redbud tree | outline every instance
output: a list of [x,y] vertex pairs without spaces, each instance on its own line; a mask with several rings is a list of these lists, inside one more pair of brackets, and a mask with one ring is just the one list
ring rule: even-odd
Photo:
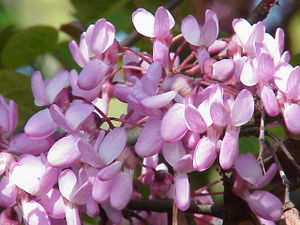
[[[122,44],[116,39],[117,29],[106,19],[102,18],[87,27],[78,40],[69,41],[68,48],[77,67],[58,71],[48,79],[38,70],[31,75],[31,89],[35,105],[40,108],[21,126],[17,127],[19,115],[18,106],[15,101],[0,96],[0,224],[22,224],[35,225],[60,224],[77,225],[86,223],[87,218],[94,218],[93,223],[108,224],[150,224],[157,225],[178,224],[237,224],[242,220],[247,220],[254,224],[275,224],[280,220],[282,224],[299,224],[298,212],[290,195],[298,186],[300,168],[294,154],[299,142],[297,138],[300,133],[300,67],[290,64],[290,53],[284,49],[285,34],[281,28],[277,28],[273,36],[267,32],[261,17],[276,2],[262,1],[249,19],[237,18],[232,21],[232,34],[227,37],[220,37],[219,17],[211,8],[204,11],[204,20],[200,23],[194,16],[189,15],[178,21],[166,7],[158,7],[154,14],[143,8],[136,9],[132,14],[132,23],[140,38],[148,40],[151,44],[151,51],[145,51]],[[119,117],[109,116],[110,103],[114,98],[126,104],[126,111]],[[256,140],[258,151],[241,144],[241,140],[250,136]],[[206,171],[215,171],[215,177],[209,181],[193,182],[198,179],[204,179]],[[279,126],[286,134],[283,138],[276,131]],[[30,31],[16,34],[16,41]],[[218,192],[212,190],[215,185],[223,186]],[[44,31],[42,27],[38,27],[41,37]],[[176,25],[180,32],[172,33]],[[8,52],[9,44],[3,50]],[[290,171],[296,171],[296,176]],[[254,16],[259,12],[260,17]]]

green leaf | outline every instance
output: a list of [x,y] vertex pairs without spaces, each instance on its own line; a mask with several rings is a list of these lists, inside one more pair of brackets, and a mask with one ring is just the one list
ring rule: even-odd
[[32,62],[36,57],[49,51],[54,48],[57,42],[58,38],[58,32],[56,29],[49,26],[33,26],[18,32],[10,38],[3,50],[1,56],[2,63],[9,68],[14,68],[22,66]]
[[73,59],[68,46],[69,41],[65,41],[58,44],[56,46],[53,52],[52,53],[60,62],[63,65],[64,69],[69,70],[75,69],[78,71],[82,70],[81,69],[76,63]]
[[290,64],[294,66],[300,65],[300,53],[298,54],[297,54],[291,57]]
[[71,2],[76,10],[75,16],[77,17],[86,24],[94,23],[97,19],[102,18],[106,18],[115,13],[119,14],[118,10],[120,10],[126,6],[129,1],[130,0],[119,0],[109,1],[89,0],[90,1],[82,0],[71,0]]
[[280,124],[273,126],[267,126],[266,129],[273,133],[273,134],[279,138],[283,138],[287,135],[286,134],[284,127]]
[[149,185],[141,184],[139,187],[139,193],[145,198],[149,197],[150,193],[150,189]]
[[258,144],[257,137],[251,136],[247,137],[240,137],[239,140],[239,153],[246,153],[251,152],[249,153],[257,154],[258,152],[259,147]]
[[94,225],[99,224],[100,218],[99,216],[95,217],[89,217],[88,215],[84,214],[80,214],[80,218],[81,218],[83,224],[86,225]]
[[29,117],[35,113],[38,109],[38,107],[34,105],[34,100],[32,94],[31,95],[30,77],[26,76],[23,75],[10,70],[5,69],[1,69],[0,72],[0,95],[4,96],[5,98],[14,100],[17,104],[18,105],[19,119],[19,124],[24,124]]
[[78,19],[86,25],[93,23],[95,23],[98,19],[103,18],[107,19],[110,22],[116,27],[117,32],[123,31],[124,32],[129,32],[133,30],[133,26],[131,22],[131,15],[135,8],[133,3],[129,0],[125,0],[105,1],[100,2],[99,0],[92,0],[88,1],[84,0],[71,0],[73,5],[76,10],[75,15]]
[[5,46],[7,42],[14,33],[14,28],[11,26],[5,26],[0,29],[0,53]]

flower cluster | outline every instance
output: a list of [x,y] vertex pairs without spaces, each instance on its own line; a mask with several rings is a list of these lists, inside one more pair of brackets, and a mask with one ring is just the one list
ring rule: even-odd
[[[212,11],[207,9],[204,23],[200,25],[193,16],[186,17],[181,23],[181,34],[173,37],[171,30],[176,23],[168,10],[160,6],[154,15],[144,9],[137,9],[131,17],[136,31],[152,41],[154,52],[139,52],[133,49],[121,46],[115,38],[115,27],[103,18],[99,20],[82,34],[79,43],[72,41],[69,45],[73,58],[83,70],[60,71],[45,81],[39,71],[32,74],[32,90],[36,105],[45,107],[32,116],[25,125],[23,133],[14,134],[18,118],[16,104],[0,97],[0,176],[0,206],[8,208],[1,213],[0,221],[13,220],[11,211],[15,210],[18,216],[9,224],[19,224],[21,219],[27,224],[63,224],[74,225],[81,224],[79,211],[95,218],[103,209],[112,223],[119,224],[123,221],[122,211],[131,199],[140,199],[141,195],[134,184],[142,183],[150,186],[150,198],[172,198],[180,210],[188,210],[191,200],[212,205],[212,199],[192,195],[188,175],[192,171],[205,171],[217,162],[224,171],[234,168],[234,178],[233,193],[243,199],[263,224],[270,224],[279,219],[282,204],[278,198],[266,191],[255,190],[268,184],[278,169],[274,163],[264,175],[258,162],[251,154],[239,154],[238,140],[241,127],[249,122],[253,117],[257,102],[271,118],[282,113],[287,129],[293,133],[300,133],[300,105],[300,69],[289,64],[289,53],[283,51],[284,33],[279,28],[274,37],[265,32],[265,26],[261,22],[251,25],[244,19],[233,20],[234,35],[227,39],[218,39],[219,28],[217,15]],[[113,97],[127,104],[127,113],[118,118],[108,117],[109,105]],[[166,213],[142,211],[138,214],[153,224],[168,224]],[[129,139],[129,132],[137,127],[141,131],[133,144]],[[220,222],[217,218],[202,216],[201,220]],[[134,172],[142,164],[140,177],[133,176]],[[181,51],[185,48],[190,49],[188,55],[183,58]],[[110,128],[104,129],[102,123],[107,123]],[[114,125],[113,120],[117,120],[120,126]],[[133,224],[139,224],[139,220],[133,220]],[[196,223],[199,216],[195,215]]]

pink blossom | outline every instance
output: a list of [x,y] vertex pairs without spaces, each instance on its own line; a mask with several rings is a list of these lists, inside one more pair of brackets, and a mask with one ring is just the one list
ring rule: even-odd
[[12,100],[11,100],[7,103],[3,96],[0,96],[0,134],[5,135],[10,135],[15,129],[17,125],[18,119],[18,114],[17,107],[16,103]]

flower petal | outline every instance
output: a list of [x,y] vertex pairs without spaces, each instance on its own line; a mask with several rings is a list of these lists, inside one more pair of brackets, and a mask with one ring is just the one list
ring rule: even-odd
[[277,172],[278,170],[276,163],[273,163],[268,169],[264,175],[256,182],[254,187],[257,188],[261,188],[265,186],[270,183],[273,178]]
[[261,96],[262,101],[265,109],[268,115],[272,116],[276,116],[279,114],[280,110],[278,102],[274,92],[271,88],[265,85],[264,85],[262,89]]
[[300,67],[295,67],[297,68],[293,69],[288,78],[287,83],[287,87],[286,94],[289,99],[294,100],[299,100],[300,94]]
[[238,143],[239,129],[233,128],[234,129],[227,128],[227,129],[220,148],[219,161],[220,164],[222,168],[226,170],[231,168],[233,164],[235,159],[237,158],[238,150]]
[[21,155],[22,154],[27,154],[38,155],[43,152],[45,152],[49,150],[51,146],[53,141],[49,138],[39,139],[32,139],[25,134],[26,133],[21,133],[16,135],[15,135],[11,138],[9,143],[8,152]]
[[50,111],[51,116],[54,122],[62,129],[68,132],[72,132],[74,129],[74,128],[66,118],[62,111],[56,104],[52,104],[49,109]]
[[35,105],[39,106],[48,105],[50,104],[46,91],[43,80],[42,75],[39,71],[37,71],[33,73],[31,79],[31,85],[32,91],[35,101]]
[[205,18],[205,22],[201,29],[200,38],[200,45],[204,45],[204,46],[208,47],[214,43],[218,35],[219,31],[218,20],[216,14],[211,10],[207,9],[206,12]]
[[15,166],[11,172],[10,176],[10,180],[17,186],[21,189],[32,195],[34,195],[39,191],[40,185],[40,181],[45,172],[46,166],[42,161],[40,157],[36,157],[31,155],[23,155]]
[[186,154],[185,149],[181,141],[176,141],[178,142],[170,143],[165,143],[163,144],[163,148],[162,152],[165,159],[172,167]]
[[157,38],[161,40],[167,39],[170,32],[170,30],[174,25],[175,24],[173,16],[171,15],[169,11],[162,7],[159,7],[156,11],[155,15],[154,28],[154,32],[155,38]]
[[111,179],[117,175],[122,167],[123,163],[124,162],[118,161],[116,161],[106,167],[100,170],[98,174],[97,175],[98,179],[102,181],[106,181]]
[[104,53],[109,47],[113,44],[115,36],[115,29],[113,25],[105,20],[106,19],[99,19],[95,24],[92,35],[91,40],[91,47],[92,51],[98,54]]
[[202,133],[206,131],[207,129],[206,123],[205,122],[197,108],[191,104],[187,104],[185,107],[185,112],[184,110],[185,116],[185,121],[187,126],[190,131],[197,133]]
[[175,182],[174,193],[174,198],[176,205],[180,210],[184,211],[188,209],[190,205],[190,186],[187,174],[185,173],[176,173],[174,178]]
[[269,192],[256,190],[245,199],[252,211],[258,216],[268,220],[275,221],[279,219],[281,215],[281,210],[282,204],[280,200],[274,195]]
[[175,97],[177,93],[176,91],[171,91],[161,94],[152,96],[145,98],[141,101],[142,105],[148,108],[153,109],[158,109],[163,107],[170,103]]
[[1,179],[0,184],[0,205],[3,207],[10,207],[16,203],[17,192],[17,188],[16,187],[13,183],[7,176],[3,176]]
[[258,161],[257,160],[252,154],[248,153],[246,154],[240,154],[236,160],[235,159],[234,165],[235,169],[239,175],[239,176],[253,185],[255,185],[257,182],[262,176],[262,171]]
[[132,195],[133,191],[133,183],[132,175],[128,172],[121,172],[114,178],[111,190],[110,198],[110,202],[113,208],[120,210],[124,209],[128,203]]
[[214,124],[221,127],[225,127],[230,121],[230,117],[228,112],[225,108],[220,102],[216,101],[215,102],[211,104],[210,114]]
[[67,121],[71,124],[74,129],[77,129],[80,125],[80,124],[84,122],[85,119],[93,112],[94,108],[91,104],[81,103],[77,103],[79,104],[72,104],[67,110],[65,114],[65,117]]
[[69,77],[69,72],[64,70],[61,70],[52,77],[51,78],[46,84],[46,93],[50,104],[53,103],[58,95],[63,89],[66,85]]
[[84,90],[90,90],[95,88],[100,84],[104,77],[107,71],[108,67],[105,63],[100,60],[95,59],[87,63],[81,72],[78,79],[77,83],[79,87],[80,88]]
[[162,144],[162,140],[159,133],[161,128],[161,120],[151,120],[151,117],[145,124],[139,136],[135,145],[135,150],[138,155],[142,157],[148,157],[158,153],[161,149]]
[[300,106],[297,104],[291,104],[286,106],[283,112],[283,116],[284,116],[285,123],[289,131],[295,134],[299,134],[300,132],[300,122],[299,118],[300,112]]
[[214,142],[212,141],[207,137],[202,137],[202,138],[198,143],[195,149],[193,159],[193,165],[195,169],[199,171],[203,171],[209,168],[214,162],[216,158],[217,154],[216,146]]
[[153,15],[149,12],[142,8],[138,8],[132,15],[132,21],[134,26],[138,33],[139,33],[147,37],[151,37],[150,38],[154,37],[154,24],[155,19]]
[[247,86],[253,86],[257,84],[257,78],[253,68],[249,61],[246,61],[246,62],[243,67],[240,77],[240,82]]
[[78,143],[78,148],[81,154],[81,161],[87,163],[92,166],[95,167],[101,167],[105,166],[105,163],[101,161],[101,160],[96,152],[96,151],[90,144],[90,143],[83,139],[81,139]]
[[25,224],[36,225],[51,225],[49,219],[49,218],[44,208],[37,202],[33,200],[29,201],[22,201],[23,219],[24,217]]
[[185,106],[182,104],[176,103],[171,107],[162,119],[161,132],[162,139],[169,142],[174,142],[180,139],[184,136],[187,131],[187,127],[185,121],[184,110],[185,112]]
[[[182,21],[181,30],[182,33],[186,41],[193,45],[198,46],[200,46],[200,29],[199,25],[197,21],[193,16],[189,15]],[[192,31],[194,32],[191,32]]]
[[109,199],[112,185],[112,180],[104,181],[102,181],[97,178],[96,178],[93,185],[92,194],[93,199],[99,203],[103,203],[107,201]]
[[80,138],[73,135],[69,135],[67,136],[62,138],[55,142],[48,152],[47,159],[50,165],[54,167],[65,168],[71,166],[80,160],[81,155],[77,145],[80,139]]
[[127,140],[127,134],[124,128],[118,127],[120,128],[115,128],[107,134],[100,145],[98,153],[101,160],[107,164],[109,164],[119,156],[122,152],[125,147]]
[[236,98],[231,112],[231,116],[232,124],[237,127],[245,124],[248,123],[252,116],[254,111],[254,100],[252,94],[246,89],[241,90]]
[[48,108],[45,109],[40,111],[33,115],[27,122],[24,128],[25,133],[31,138],[42,139],[40,138],[45,138],[49,136],[54,133],[57,127],[55,123],[53,121],[50,112]]
[[73,195],[74,192],[77,187],[77,180],[76,176],[72,170],[68,169],[66,169],[60,173],[58,180],[58,185],[60,192],[64,198],[65,198],[70,201],[72,201]]

